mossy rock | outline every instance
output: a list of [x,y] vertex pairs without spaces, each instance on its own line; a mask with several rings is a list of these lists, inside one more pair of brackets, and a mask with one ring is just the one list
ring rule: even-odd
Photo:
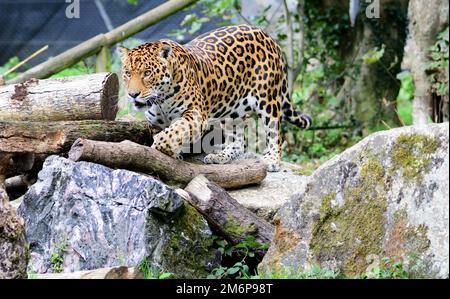
[[158,219],[159,225],[153,226],[153,223],[149,222],[147,228],[149,239],[154,239],[161,229],[161,221],[167,222],[162,229],[164,233],[159,240],[157,246],[151,245],[150,256],[147,257],[149,261],[160,268],[164,271],[172,274],[171,278],[205,278],[213,268],[220,263],[220,255],[213,247],[213,236],[205,219],[199,214],[197,210],[188,203],[184,203],[175,215],[164,220]]
[[437,278],[448,277],[449,259],[449,230],[448,226],[449,212],[449,180],[448,167],[449,162],[448,147],[449,137],[448,124],[400,128],[373,134],[335,158],[327,162],[314,173],[304,192],[295,196],[276,215],[277,230],[285,235],[298,236],[295,243],[290,245],[287,251],[282,245],[282,234],[275,233],[273,243],[259,268],[265,272],[288,268],[297,271],[305,271],[317,264],[323,269],[337,270],[345,276],[350,277],[360,276],[371,268],[374,260],[381,260],[386,257],[398,259],[404,263],[408,271],[413,271],[416,277]]

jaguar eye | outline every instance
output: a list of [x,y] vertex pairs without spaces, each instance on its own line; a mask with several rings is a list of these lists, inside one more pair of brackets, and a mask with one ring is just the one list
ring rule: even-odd
[[150,71],[145,71],[144,74],[145,77],[151,76],[149,75],[151,74]]

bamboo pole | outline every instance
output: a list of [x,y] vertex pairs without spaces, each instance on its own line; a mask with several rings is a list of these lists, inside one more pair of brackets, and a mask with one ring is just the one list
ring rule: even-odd
[[199,0],[170,0],[142,15],[126,23],[107,33],[98,35],[38,65],[34,67],[5,83],[10,84],[21,83],[32,78],[40,79],[45,78],[66,68],[86,57],[91,56],[99,52],[102,47],[110,47],[143,30],[153,25],[175,13],[197,2]]

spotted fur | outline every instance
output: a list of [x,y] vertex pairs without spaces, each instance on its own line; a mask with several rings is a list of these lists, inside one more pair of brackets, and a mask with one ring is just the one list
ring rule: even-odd
[[[280,121],[284,119],[302,128],[308,128],[311,123],[311,117],[294,110],[289,100],[286,64],[280,48],[272,38],[259,28],[245,25],[220,28],[198,37],[186,45],[181,45],[168,39],[145,44],[131,50],[122,47],[123,78],[130,98],[138,108],[145,110],[145,115],[148,121],[163,130],[155,136],[153,147],[173,157],[179,157],[181,149],[185,144],[197,141],[205,131],[210,121],[228,118],[243,120],[250,113],[256,113],[263,123],[267,136],[267,148],[264,157],[270,171],[278,171],[281,155]],[[244,151],[243,133],[232,133],[229,139],[233,141],[225,146],[221,152],[210,154],[205,157],[205,163],[227,163]]]

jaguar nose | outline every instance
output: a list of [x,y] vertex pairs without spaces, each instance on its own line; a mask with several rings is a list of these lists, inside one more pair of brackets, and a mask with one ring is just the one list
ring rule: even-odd
[[140,92],[136,92],[132,91],[133,92],[129,92],[128,94],[131,98],[135,99],[136,98],[140,95]]

